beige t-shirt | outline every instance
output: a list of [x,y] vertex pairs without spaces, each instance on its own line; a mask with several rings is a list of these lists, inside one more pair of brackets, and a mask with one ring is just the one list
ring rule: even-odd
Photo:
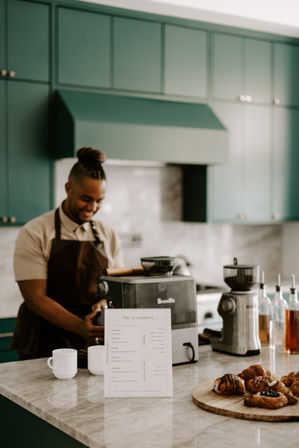
[[[38,217],[28,222],[22,228],[16,240],[14,258],[14,268],[16,281],[24,280],[43,279],[47,279],[47,265],[50,254],[53,239],[55,238],[55,209]],[[120,241],[117,235],[110,226],[99,221],[94,221],[96,229],[104,246],[108,260],[108,267],[123,267],[123,259],[121,249]],[[61,226],[61,239],[67,240],[90,241],[94,241],[90,223],[86,222],[80,225],[70,219],[63,211],[62,206],[60,206],[59,211]]]

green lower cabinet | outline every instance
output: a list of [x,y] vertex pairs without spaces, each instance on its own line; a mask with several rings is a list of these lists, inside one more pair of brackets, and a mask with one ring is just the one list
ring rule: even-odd
[[6,68],[5,53],[5,5],[4,0],[0,0],[0,71]]
[[299,178],[298,174],[299,160],[299,110],[293,109],[273,108],[273,162],[273,215],[274,219],[286,221],[289,220],[299,220]]
[[5,221],[7,212],[7,187],[6,166],[7,166],[6,162],[6,158],[7,154],[5,148],[5,102],[6,104],[5,97],[5,82],[0,80],[0,222]]
[[18,355],[15,351],[10,349],[11,346],[12,336],[16,320],[15,318],[2,318],[0,321],[0,363],[5,362],[16,361],[19,359]]
[[58,83],[69,84],[90,87],[110,87],[111,74],[110,65],[110,17],[106,15],[67,8],[60,7],[58,10]]
[[8,208],[6,214],[11,222],[21,224],[36,216],[49,210],[50,206],[50,168],[48,123],[49,89],[48,85],[8,81],[6,85],[7,89],[7,139],[6,146],[8,162],[8,168],[6,174],[8,181]]
[[162,24],[140,20],[115,17],[113,21],[113,66],[114,70],[113,77],[113,87],[119,89],[148,92],[157,93],[161,93],[161,34]]
[[229,130],[229,161],[227,165],[208,167],[208,220],[215,222],[267,222],[272,219],[271,214],[271,108],[265,106],[241,105],[230,103],[213,103],[213,109]]

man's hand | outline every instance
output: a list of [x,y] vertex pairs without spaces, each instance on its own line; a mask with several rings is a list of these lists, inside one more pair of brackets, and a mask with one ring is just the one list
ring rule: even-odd
[[100,340],[104,338],[104,327],[102,326],[94,325],[94,319],[98,313],[99,311],[96,309],[90,313],[86,315],[84,320],[82,324],[82,333],[81,333],[84,338],[88,340],[94,340],[95,338],[99,338]]

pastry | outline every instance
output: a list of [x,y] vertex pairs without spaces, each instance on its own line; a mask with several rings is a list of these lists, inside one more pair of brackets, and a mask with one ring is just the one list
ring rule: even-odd
[[245,398],[243,403],[247,406],[254,407],[258,407],[272,409],[277,409],[282,407],[286,405],[288,401],[287,397],[283,394],[272,390],[267,390],[269,391],[260,392],[253,394],[249,394]]
[[295,381],[294,381],[291,386],[291,391],[294,395],[299,397],[299,379]]
[[247,386],[247,382],[251,379],[255,378],[257,376],[271,376],[271,372],[263,367],[263,366],[259,364],[255,364],[250,366],[242,371],[238,376],[244,380],[245,381],[245,385]]
[[246,388],[252,395],[258,392],[264,392],[272,390],[272,391],[276,391],[286,396],[288,404],[295,404],[299,401],[297,399],[284,383],[272,376],[259,376],[247,381]]
[[256,394],[254,393],[266,391],[273,389],[274,391],[275,386],[277,383],[277,379],[271,376],[258,376],[254,378],[247,381],[246,388],[251,394]]
[[245,392],[245,385],[243,379],[242,380],[239,376],[232,374],[226,374],[221,377],[222,378],[217,378],[214,383],[213,389],[217,394],[224,395],[243,395]]
[[286,375],[281,377],[281,380],[286,386],[291,387],[292,383],[297,380],[299,381],[299,371],[295,372],[293,371]]

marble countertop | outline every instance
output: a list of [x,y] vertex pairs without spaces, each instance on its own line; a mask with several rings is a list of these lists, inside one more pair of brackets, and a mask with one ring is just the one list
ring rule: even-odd
[[91,448],[107,447],[112,448],[121,447],[164,448],[177,447],[191,448],[229,447],[238,446],[254,448],[258,447],[273,448],[277,447],[292,448],[298,447],[299,433],[298,422],[271,423],[265,422],[241,420],[214,414],[199,408],[192,402],[192,394],[197,385],[209,379],[213,379],[226,373],[238,373],[249,365],[255,363],[261,363],[275,373],[281,375],[293,370],[299,370],[299,355],[287,355],[280,351],[263,348],[261,355],[248,358],[232,356],[213,352],[210,346],[200,346],[199,351],[199,359],[197,363],[173,367],[173,398],[123,398],[103,399],[103,376],[94,376],[82,368],[72,380],[56,380],[46,364],[46,359],[41,359],[0,364],[0,393],[4,396]]

